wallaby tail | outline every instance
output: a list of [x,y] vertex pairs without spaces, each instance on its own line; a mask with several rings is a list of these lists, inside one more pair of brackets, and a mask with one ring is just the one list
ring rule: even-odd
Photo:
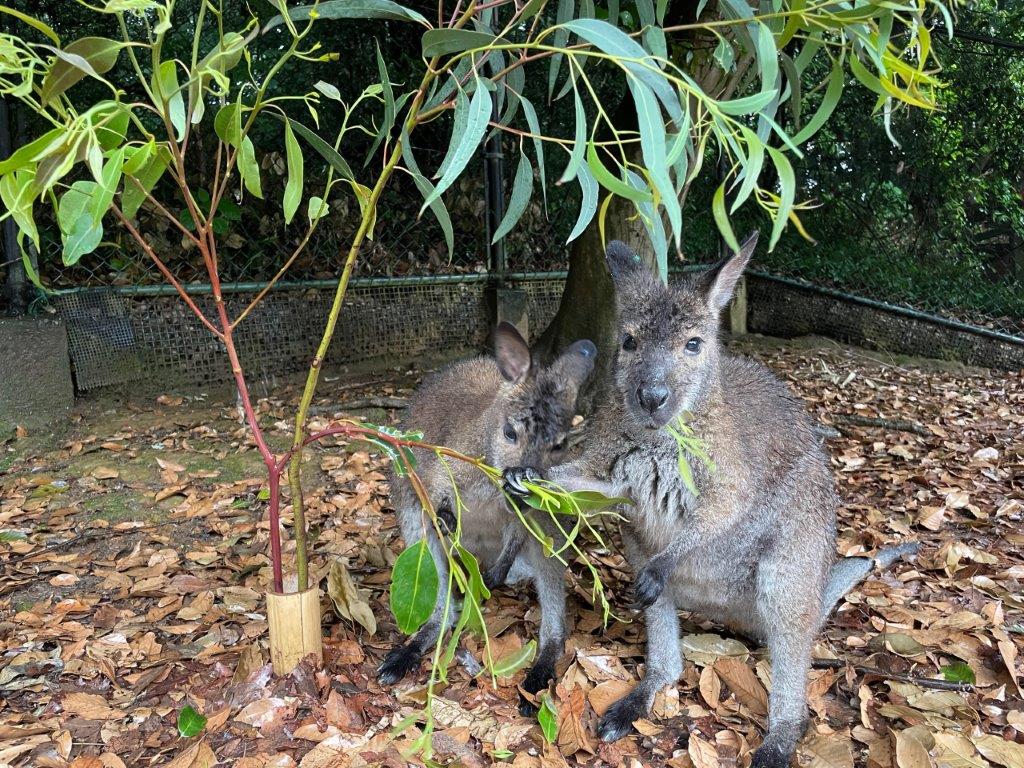
[[907,542],[902,544],[881,549],[875,557],[849,557],[841,559],[833,565],[824,593],[822,619],[827,619],[841,598],[862,581],[876,566],[880,569],[888,568],[899,559],[915,555],[921,549],[918,542]]

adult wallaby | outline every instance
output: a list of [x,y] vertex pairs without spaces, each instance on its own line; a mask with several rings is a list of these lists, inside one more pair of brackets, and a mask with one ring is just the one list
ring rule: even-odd
[[[482,357],[455,363],[424,381],[411,400],[404,426],[422,431],[426,441],[484,458],[491,466],[525,465],[547,467],[564,459],[566,439],[574,418],[578,392],[593,371],[597,349],[589,340],[576,341],[547,368],[534,363],[528,345],[513,325],[503,322],[494,331],[495,358]],[[451,532],[456,526],[452,496],[453,478],[464,507],[461,516],[461,544],[478,558],[487,588],[531,578],[537,590],[541,609],[539,654],[523,685],[531,694],[546,686],[568,635],[565,620],[564,566],[555,558],[544,556],[542,548],[508,508],[502,491],[476,469],[461,462],[449,461],[447,469],[432,452],[417,451],[417,472],[441,520]],[[406,545],[426,537],[443,585],[447,579],[447,561],[435,530],[407,481],[391,476],[391,490]],[[388,654],[377,673],[380,681],[389,685],[409,673],[446,627],[442,627],[445,597],[442,588],[433,616],[414,636]],[[449,608],[449,623],[454,620],[454,608]]]
[[[773,662],[768,733],[753,758],[753,768],[783,768],[789,761],[806,724],[806,682],[813,640],[833,603],[872,568],[866,557],[834,563],[837,501],[827,457],[807,412],[781,381],[760,363],[726,354],[719,340],[719,318],[756,245],[756,233],[731,258],[675,287],[666,287],[624,243],[611,242],[605,256],[616,287],[619,344],[608,402],[598,407],[580,459],[549,469],[543,476],[571,490],[589,488],[632,499],[623,535],[626,554],[637,575],[633,592],[645,612],[648,641],[645,675],[636,688],[612,706],[599,721],[599,735],[608,742],[623,737],[649,711],[656,693],[682,675],[677,609],[692,610],[767,644]],[[679,474],[679,445],[665,428],[681,417],[703,443],[714,468],[689,455],[696,495]],[[507,492],[521,496],[520,479],[540,474],[519,466],[505,471]]]

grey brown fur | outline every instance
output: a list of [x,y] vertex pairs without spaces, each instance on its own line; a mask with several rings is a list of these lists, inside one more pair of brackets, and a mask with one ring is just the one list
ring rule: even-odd
[[[806,681],[814,638],[832,603],[872,567],[867,559],[846,563],[833,573],[837,500],[827,457],[806,410],[781,381],[760,363],[728,355],[719,343],[719,317],[755,246],[756,235],[734,257],[679,287],[668,288],[621,243],[610,243],[606,258],[616,286],[619,344],[609,402],[599,405],[581,459],[548,470],[546,477],[570,489],[590,488],[633,499],[624,533],[626,554],[637,575],[633,592],[645,612],[648,646],[645,675],[635,689],[611,707],[601,719],[598,732],[607,741],[618,739],[649,711],[657,690],[676,682],[682,672],[677,609],[694,611],[767,644],[774,665],[767,735],[753,757],[753,768],[780,768],[788,763],[806,724]],[[714,472],[692,456],[690,460],[698,496],[690,494],[679,473],[677,443],[663,427],[687,411],[694,434],[703,440],[715,466]],[[507,489],[516,493],[521,469],[506,471]]]
[[[567,434],[575,414],[577,394],[593,370],[597,348],[589,341],[577,341],[547,368],[532,361],[529,347],[512,325],[502,322],[495,331],[495,355],[455,363],[424,381],[411,400],[404,426],[422,431],[427,442],[443,445],[473,456],[483,456],[490,466],[528,465],[544,468],[563,459]],[[477,469],[458,461],[448,461],[448,470],[433,453],[417,451],[418,473],[440,517],[451,531],[461,522],[461,544],[478,558],[487,587],[531,579],[537,589],[541,610],[539,653],[523,687],[532,693],[547,685],[568,634],[565,619],[564,567],[557,559],[545,557],[539,544],[524,529],[499,490]],[[447,583],[447,561],[438,536],[406,479],[391,477],[392,495],[407,546],[426,536],[443,583]],[[412,670],[444,629],[444,594],[440,595],[433,617],[403,645],[392,649],[379,670],[380,681],[393,683]],[[456,521],[452,492],[453,478],[464,506],[460,521]]]

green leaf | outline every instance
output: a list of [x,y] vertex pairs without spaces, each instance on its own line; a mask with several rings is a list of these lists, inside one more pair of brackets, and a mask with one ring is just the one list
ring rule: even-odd
[[[407,169],[424,200],[429,199],[434,189],[433,184],[422,175],[412,153],[407,134],[403,131],[402,142],[402,156]],[[454,231],[450,217],[442,199],[436,198],[429,206],[442,229],[446,242],[448,258],[452,257],[454,245]]]
[[152,78],[152,86],[154,91],[158,96],[176,132],[176,136],[179,141],[183,138],[186,125],[186,117],[184,97],[178,82],[177,67],[175,61],[165,61],[160,64],[158,71]]
[[534,106],[530,100],[523,96],[521,99],[523,112],[530,130],[533,135],[533,144],[538,163],[538,168],[544,206],[546,213],[547,208],[545,167],[543,141],[539,137],[542,135],[538,118]]
[[794,171],[787,157],[779,150],[769,145],[767,149],[776,169],[781,189],[781,198],[779,208],[775,216],[772,233],[769,245],[771,251],[780,238],[794,204],[796,184]]
[[[170,160],[168,151],[165,146],[154,147],[153,152],[137,171],[127,172],[127,165],[133,165],[130,159],[126,166],[126,170],[121,202],[122,213],[129,219],[134,218],[147,193],[153,189],[159,179],[167,169]],[[141,147],[136,153],[146,154]]]
[[682,220],[681,209],[674,185],[669,175],[666,151],[666,137],[664,123],[657,101],[652,91],[636,79],[629,77],[628,83],[636,108],[641,140],[641,150],[645,168],[664,206],[677,243],[678,244],[681,236]]
[[452,53],[461,52],[481,48],[486,48],[496,42],[505,43],[509,42],[488,33],[473,30],[441,28],[443,29],[431,29],[425,32],[422,38],[422,56],[427,59]]
[[292,130],[290,121],[286,119],[285,124],[285,142],[287,166],[287,180],[283,200],[283,208],[286,225],[290,223],[297,210],[303,194],[304,177],[302,152]]
[[566,183],[575,177],[581,165],[586,147],[586,135],[587,123],[585,110],[577,88],[574,88],[575,118],[575,129],[574,142],[569,161],[558,183]]
[[329,206],[323,199],[318,196],[312,196],[308,199],[307,208],[307,215],[311,224],[324,217],[329,213]]
[[110,101],[110,107],[106,109],[93,109],[90,122],[94,127],[97,140],[102,150],[109,151],[120,145],[124,140],[130,116],[127,110],[122,105]]
[[[305,21],[314,16],[319,19],[368,19],[373,18],[400,21],[411,21],[420,23],[427,27],[431,26],[427,19],[419,13],[389,0],[327,0],[315,5],[299,6],[288,10],[289,17],[294,21]],[[264,33],[284,23],[283,15],[276,15],[263,28]]]
[[[239,150],[237,162],[240,176],[247,190],[257,198],[263,198],[259,165],[255,156],[255,151],[253,143],[249,137],[245,136],[242,140]],[[300,197],[301,195],[301,184],[300,186]]]
[[40,98],[44,106],[49,104],[68,89],[87,76],[102,80],[101,76],[113,68],[125,43],[101,37],[86,37],[72,42],[62,50],[48,46],[44,46],[55,53],[58,57],[44,79],[40,89]]
[[215,132],[219,138],[232,147],[238,147],[241,136],[241,103],[235,102],[226,105],[219,110],[214,119],[214,126]]
[[68,266],[76,264],[81,257],[95,250],[101,241],[103,233],[102,222],[94,222],[90,209],[94,198],[98,193],[98,184],[93,181],[82,180],[74,183],[62,196],[58,205],[58,223],[61,231],[64,248],[62,253],[63,263]]
[[7,543],[17,541],[23,541],[27,540],[27,535],[21,531],[6,529],[0,529],[0,543]]
[[20,147],[7,158],[0,163],[0,176],[6,175],[17,169],[26,168],[51,153],[59,150],[65,145],[66,131],[62,128],[54,128],[36,139]]
[[16,223],[20,232],[28,235],[38,249],[40,242],[39,233],[33,217],[33,205],[37,192],[35,171],[28,169],[21,169],[0,177],[0,198]]
[[[548,95],[549,101],[553,94],[564,54],[556,52],[551,58],[548,81]],[[556,25],[563,25],[572,19],[573,9],[573,0],[559,0],[556,18]],[[567,45],[570,33],[566,27],[560,26],[555,32],[552,45],[556,48],[563,48]]]
[[[327,142],[307,127],[297,121],[291,120],[289,122],[295,132],[314,148],[344,179],[354,182],[354,175],[345,159]],[[285,118],[281,115],[274,112],[266,112],[284,123]]]
[[831,71],[825,93],[817,110],[811,119],[792,139],[793,143],[799,145],[814,135],[827,121],[837,106],[843,91],[845,80],[841,58],[833,61],[833,67]]
[[596,180],[609,191],[618,196],[637,202],[651,202],[654,198],[647,192],[639,191],[612,174],[608,170],[603,164],[598,155],[594,144],[592,140],[587,143],[587,163]]
[[765,146],[754,133],[745,127],[741,127],[742,134],[746,140],[746,145],[749,153],[742,172],[742,184],[734,199],[733,203],[730,209],[730,213],[734,213],[749,196],[757,184],[763,164]]
[[60,46],[60,38],[52,28],[37,19],[22,12],[8,7],[0,5],[0,13],[4,13],[12,16],[32,27],[46,36],[57,45]]
[[599,185],[587,165],[581,165],[576,176],[582,191],[580,211],[575,225],[566,242],[571,242],[581,235],[589,224],[597,210]]
[[126,148],[122,147],[110,155],[104,164],[98,186],[95,192],[91,208],[93,224],[98,224],[110,208],[122,177],[125,152]]
[[638,59],[644,62],[618,61],[617,63],[654,91],[669,117],[678,124],[683,120],[684,111],[677,91],[664,75],[653,58],[634,40],[618,28],[598,19],[578,19],[567,23],[563,26],[597,47],[605,53],[621,59]]
[[536,640],[530,640],[527,644],[506,654],[499,659],[493,661],[490,670],[495,677],[509,677],[513,675],[532,661],[536,653]]
[[379,43],[375,41],[378,71],[385,106],[384,118],[365,161],[364,166],[371,160],[382,141],[390,134],[395,122],[395,101],[387,67],[380,50]]
[[558,712],[556,706],[547,691],[540,694],[540,701],[541,705],[537,713],[538,721],[541,727],[545,740],[549,743],[554,743],[558,734]]
[[758,112],[769,104],[777,96],[773,90],[768,92],[762,92],[743,97],[725,101],[717,102],[717,107],[725,114],[737,116],[751,114]]
[[449,147],[450,163],[437,185],[424,204],[420,212],[447,190],[461,174],[478,147],[489,122],[492,108],[492,100],[489,92],[479,81],[467,111],[466,123],[462,130],[453,130]]
[[182,738],[189,738],[199,734],[205,727],[207,722],[207,718],[198,712],[190,705],[186,705],[179,713],[177,722],[177,726],[179,734]]
[[973,670],[968,664],[961,662],[946,665],[941,668],[943,677],[946,681],[970,684],[972,685],[976,683],[976,676]]
[[437,570],[425,538],[403,550],[394,564],[392,571],[390,598],[390,605],[399,628],[404,634],[412,634],[430,618],[436,604],[439,583]]
[[739,244],[728,218],[725,206],[725,181],[716,190],[713,197],[712,206],[713,217],[717,227],[728,245],[735,253],[740,250]]
[[514,178],[512,190],[508,207],[502,220],[492,238],[492,243],[496,243],[512,229],[521,217],[527,208],[533,193],[533,169],[529,159],[525,152],[521,152],[521,158]]

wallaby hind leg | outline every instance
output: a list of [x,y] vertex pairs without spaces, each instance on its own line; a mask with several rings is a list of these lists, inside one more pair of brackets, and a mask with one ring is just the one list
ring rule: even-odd
[[[526,545],[524,555],[528,560],[537,594],[541,612],[538,653],[533,666],[522,683],[523,689],[532,695],[547,687],[555,672],[555,664],[563,653],[568,631],[566,616],[566,599],[564,579],[565,567],[556,557],[545,557],[540,543],[531,539]],[[534,713],[535,708],[529,700],[521,698],[520,711],[525,717]]]
[[602,717],[598,726],[598,734],[604,741],[611,742],[623,737],[631,731],[633,722],[647,715],[659,690],[676,682],[683,672],[679,634],[679,622],[674,597],[670,590],[666,590],[644,612],[648,637],[645,676],[631,692],[611,706]]
[[864,579],[876,566],[880,569],[888,568],[899,559],[916,554],[921,547],[918,542],[909,542],[882,549],[874,558],[862,557],[849,557],[840,559],[832,566],[823,596],[822,605],[822,619],[826,619],[841,599]]
[[779,624],[768,642],[772,669],[772,688],[769,700],[768,732],[761,746],[756,750],[750,768],[786,768],[807,725],[806,684],[810,666],[813,635],[809,628],[802,631],[800,627]]
[[424,654],[435,645],[441,634],[454,623],[457,613],[457,607],[454,600],[449,599],[447,592],[448,575],[447,560],[441,544],[432,530],[424,532],[421,527],[415,532],[405,531],[407,545],[413,545],[425,535],[437,570],[439,587],[437,601],[431,617],[415,634],[402,644],[396,646],[388,653],[377,672],[378,681],[385,685],[396,683],[416,668]]

